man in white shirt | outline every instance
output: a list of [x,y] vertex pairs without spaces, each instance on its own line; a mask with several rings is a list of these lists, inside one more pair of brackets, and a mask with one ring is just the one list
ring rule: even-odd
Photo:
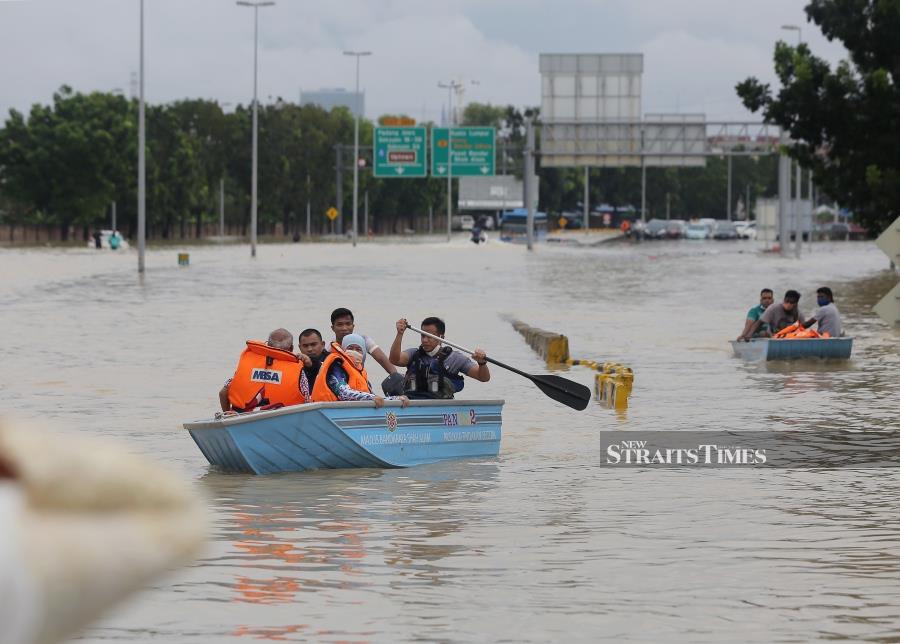
[[[334,310],[331,314],[331,327],[335,334],[335,342],[341,343],[344,337],[349,334],[354,333],[355,325],[354,317],[352,313],[349,309],[341,307]],[[391,364],[388,357],[372,338],[366,335],[361,334],[366,343],[366,352],[374,358],[378,364],[382,366],[389,375],[397,372],[396,367]]]

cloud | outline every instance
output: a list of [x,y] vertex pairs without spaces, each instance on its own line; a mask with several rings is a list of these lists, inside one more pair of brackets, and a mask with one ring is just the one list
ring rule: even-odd
[[[803,0],[758,0],[748,3],[697,0],[675,3],[665,0],[561,0],[556,3],[522,0],[424,2],[412,0],[279,0],[277,5],[259,10],[259,96],[265,102],[269,96],[297,100],[301,88],[352,87],[355,79],[354,62],[341,54],[344,49],[370,49],[375,55],[361,62],[361,86],[366,90],[368,115],[403,111],[417,118],[438,118],[447,93],[437,88],[438,80],[478,80],[479,86],[467,85],[466,99],[504,104],[533,105],[540,103],[537,57],[541,51],[645,51],[644,108],[705,111],[711,115],[737,114],[742,110],[732,88],[748,74],[771,79],[773,41],[793,35],[779,30],[781,23],[803,23],[805,39],[832,60],[840,56],[841,46],[827,43],[803,18]],[[131,74],[138,69],[138,0],[27,0],[0,4],[0,119],[10,107],[25,109],[34,102],[47,102],[63,82],[81,91],[121,89],[128,94]],[[233,104],[250,102],[253,76],[253,12],[228,0],[146,0],[146,97],[156,103],[201,96]]]

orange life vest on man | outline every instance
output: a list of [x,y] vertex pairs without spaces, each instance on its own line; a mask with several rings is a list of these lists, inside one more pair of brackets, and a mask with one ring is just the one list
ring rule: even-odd
[[357,369],[355,363],[344,351],[338,343],[332,342],[329,353],[322,364],[312,390],[311,396],[312,402],[333,402],[339,400],[327,385],[328,372],[333,364],[339,363],[348,375],[348,385],[353,389],[364,392],[370,391],[367,373],[365,369]]
[[305,402],[299,386],[302,368],[297,357],[290,352],[271,347],[260,341],[248,340],[246,349],[242,354],[236,370],[228,389],[229,401],[235,411],[249,411],[261,406],[290,406]]

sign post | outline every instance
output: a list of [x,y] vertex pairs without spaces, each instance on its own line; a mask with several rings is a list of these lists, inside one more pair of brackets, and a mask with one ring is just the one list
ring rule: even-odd
[[375,127],[374,132],[374,176],[380,178],[423,178],[427,176],[427,139],[425,127]]
[[[433,176],[443,177],[449,175],[452,165],[452,175],[456,177],[465,176],[493,176],[495,172],[495,129],[490,127],[453,127],[451,140],[449,128],[433,128],[431,137],[432,157],[431,171]],[[452,159],[449,157],[452,148]]]

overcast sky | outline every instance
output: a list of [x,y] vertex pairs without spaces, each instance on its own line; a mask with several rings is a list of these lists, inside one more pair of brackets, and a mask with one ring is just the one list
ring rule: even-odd
[[[437,88],[437,81],[462,80],[467,83],[466,101],[538,106],[540,100],[539,53],[603,53],[640,52],[644,53],[643,112],[705,112],[710,120],[751,118],[734,94],[735,83],[750,75],[772,82],[772,51],[777,38],[794,42],[798,34],[779,29],[784,24],[798,24],[815,52],[834,62],[843,56],[841,46],[827,42],[803,14],[804,0],[449,0],[279,0],[275,6],[260,9],[259,90],[261,102],[272,96],[297,102],[301,88],[354,87],[354,61],[340,54],[344,49],[372,50],[375,56],[362,60],[361,86],[367,93],[367,117],[403,112],[419,119],[439,119],[447,92]],[[79,91],[130,91],[130,77],[138,68],[139,0],[0,0],[0,116],[4,121],[10,108],[25,110],[34,102],[49,102],[60,84],[69,84]],[[145,0],[146,57],[146,99],[156,103],[198,96],[232,104],[249,102],[252,95],[253,9],[236,6],[234,0]]]

